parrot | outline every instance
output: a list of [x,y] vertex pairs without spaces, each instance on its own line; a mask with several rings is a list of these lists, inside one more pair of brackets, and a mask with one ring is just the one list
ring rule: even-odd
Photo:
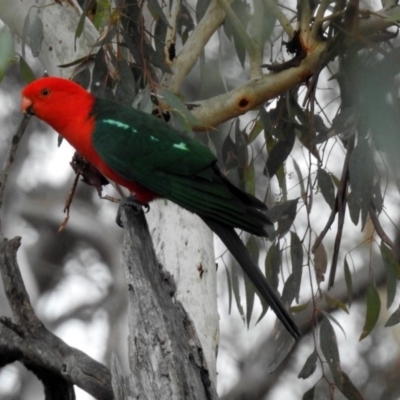
[[266,214],[268,207],[254,196],[237,187],[224,176],[217,165],[217,158],[210,149],[195,139],[180,132],[160,118],[117,102],[96,97],[78,84],[68,79],[57,77],[42,77],[28,84],[21,92],[21,108],[24,113],[34,115],[49,125],[65,139],[93,166],[109,180],[129,190],[139,204],[145,206],[157,198],[167,199],[198,215],[211,230],[221,239],[255,287],[258,293],[267,303],[292,336],[297,340],[301,337],[300,330],[274,290],[250,255],[235,229],[239,229],[261,237],[268,237],[273,226]]

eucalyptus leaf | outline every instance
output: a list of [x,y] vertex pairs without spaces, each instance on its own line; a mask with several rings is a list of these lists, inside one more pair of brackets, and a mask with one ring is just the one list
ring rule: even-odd
[[29,35],[31,39],[30,45],[32,54],[35,58],[39,56],[44,36],[43,31],[43,24],[37,12],[35,14],[30,24],[29,29]]
[[323,353],[328,364],[335,381],[336,382],[338,380],[339,372],[341,369],[339,353],[337,344],[337,340],[336,335],[332,326],[329,320],[326,317],[322,319],[320,326],[320,331],[319,336],[321,349]]
[[352,302],[353,292],[353,287],[352,278],[348,263],[346,258],[345,257],[344,264],[344,273],[346,286],[347,290],[348,299],[350,306]]
[[363,212],[362,217],[366,215],[369,208],[372,195],[372,191],[374,178],[374,163],[368,143],[365,139],[359,138],[357,145],[353,150],[350,157],[349,166],[350,183],[354,200],[361,210]]
[[375,326],[378,320],[381,306],[381,303],[378,291],[373,283],[370,283],[367,289],[367,293],[366,297],[367,303],[367,308],[365,320],[364,327],[359,339],[360,341],[369,335]]
[[316,369],[318,357],[318,354],[315,348],[314,350],[308,357],[303,367],[298,375],[298,378],[305,379],[309,378],[315,371]]
[[334,185],[330,176],[324,169],[320,168],[318,168],[317,177],[319,187],[324,198],[332,210],[335,206],[335,194]]
[[382,260],[384,264],[386,272],[386,277],[387,299],[387,310],[391,306],[394,300],[396,293],[397,284],[397,280],[400,275],[400,266],[396,256],[391,249],[390,249],[381,241],[380,249]]
[[28,64],[23,57],[20,57],[19,61],[19,65],[21,73],[22,76],[26,83],[28,83],[33,82],[36,78],[32,70]]
[[301,284],[303,265],[303,251],[302,244],[297,234],[291,231],[291,241],[290,252],[292,264],[293,278],[293,284],[297,305],[299,302],[299,295]]
[[400,304],[399,306],[396,310],[389,318],[385,325],[385,327],[390,327],[395,325],[399,323],[400,321]]

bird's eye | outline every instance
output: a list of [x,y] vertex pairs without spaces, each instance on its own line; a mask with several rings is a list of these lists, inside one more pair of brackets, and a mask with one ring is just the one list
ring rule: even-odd
[[50,94],[50,90],[46,88],[44,89],[42,89],[41,94],[44,96],[48,96]]

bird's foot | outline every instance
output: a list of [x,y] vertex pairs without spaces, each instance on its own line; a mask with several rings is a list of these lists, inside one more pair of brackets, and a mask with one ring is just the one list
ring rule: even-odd
[[120,201],[120,202],[116,218],[116,224],[122,228],[123,228],[122,217],[122,207],[130,207],[134,210],[132,211],[136,214],[139,214],[142,210],[143,207],[146,214],[149,211],[150,207],[148,204],[143,204],[137,201],[135,197],[132,195],[127,197],[123,197]]

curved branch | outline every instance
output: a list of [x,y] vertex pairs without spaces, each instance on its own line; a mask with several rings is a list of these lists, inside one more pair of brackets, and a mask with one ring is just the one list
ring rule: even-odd
[[298,67],[290,68],[277,73],[271,73],[255,78],[240,86],[228,92],[203,101],[195,102],[196,106],[192,112],[199,121],[202,124],[193,128],[198,131],[205,130],[218,125],[232,118],[239,116],[280,95],[299,84],[305,82],[308,78],[321,69],[321,56],[327,47],[326,42],[319,42],[301,63]]
[[60,388],[64,388],[70,394],[66,398],[74,398],[72,385],[76,385],[100,400],[110,400],[114,398],[110,373],[107,368],[80,351],[69,346],[55,335],[48,331],[42,323],[36,316],[32,307],[21,276],[16,257],[17,251],[20,246],[21,238],[17,237],[11,240],[4,239],[0,246],[0,270],[7,297],[14,316],[14,323],[4,317],[0,321],[0,353],[1,365],[5,365],[4,360],[11,362],[18,360],[35,373],[45,386],[45,393],[60,393]]
[[204,16],[198,24],[193,32],[187,40],[183,48],[177,57],[173,62],[171,66],[172,74],[165,74],[162,83],[162,85],[174,93],[178,93],[183,82],[186,77],[193,68],[204,49],[204,47],[214,33],[222,23],[225,17],[225,13],[219,6],[217,0],[212,0]]

